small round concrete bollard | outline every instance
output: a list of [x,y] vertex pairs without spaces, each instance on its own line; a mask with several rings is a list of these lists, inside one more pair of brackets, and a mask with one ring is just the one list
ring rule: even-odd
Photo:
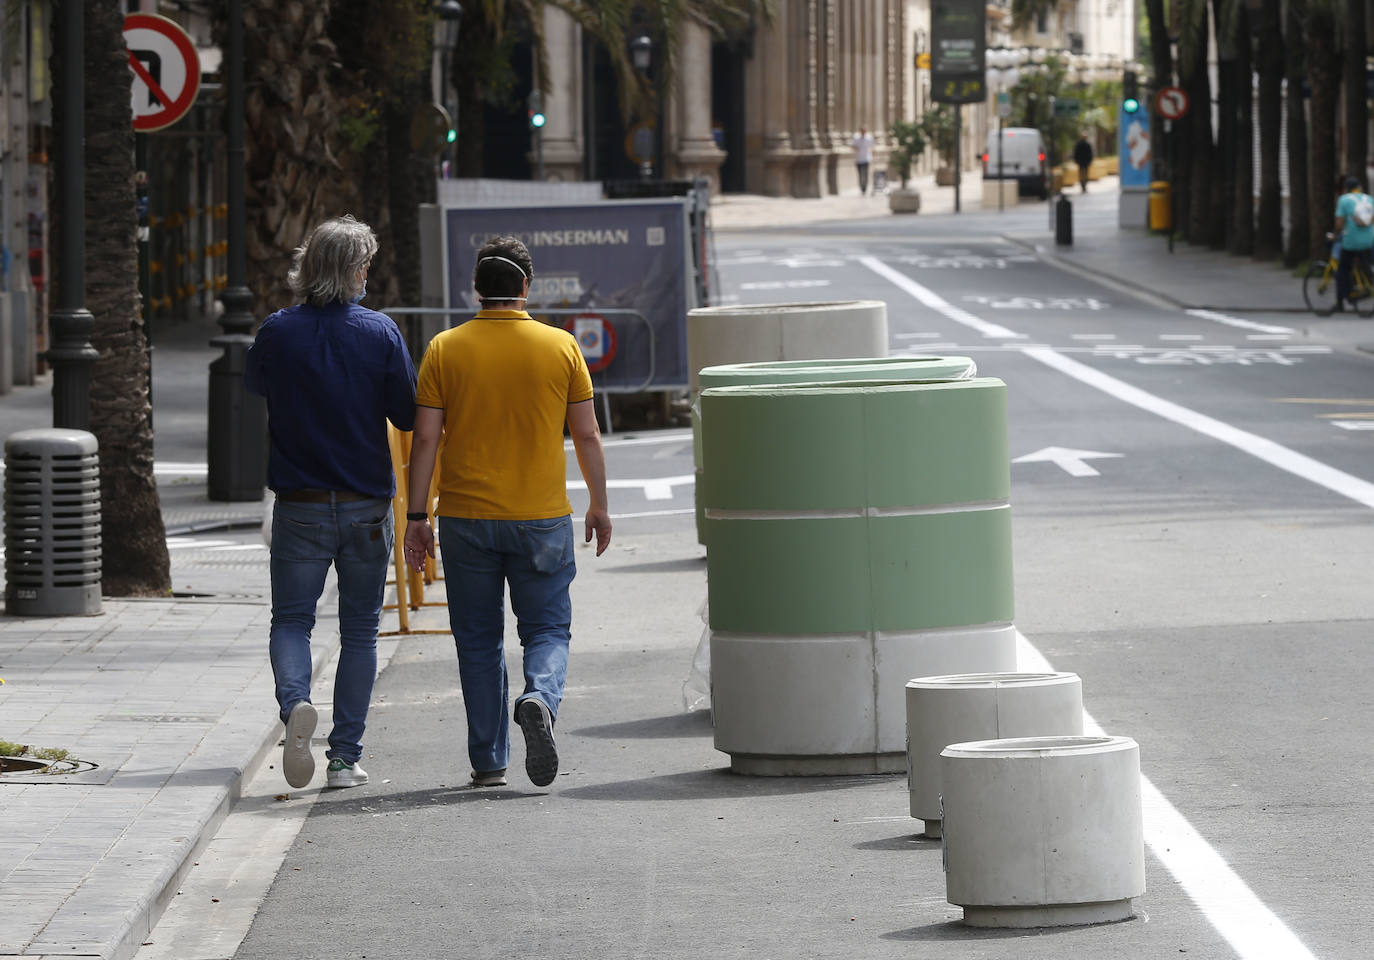
[[1146,891],[1138,745],[1132,739],[1116,735],[1008,739],[952,744],[941,753],[947,900],[964,908],[964,922],[970,926],[1024,928],[1094,924],[1133,918],[1132,900]]
[[909,807],[912,817],[923,820],[925,837],[941,837],[941,751],[951,743],[1011,738],[1082,735],[1083,731],[1082,683],[1077,674],[1062,673],[986,673],[914,678],[906,684]]

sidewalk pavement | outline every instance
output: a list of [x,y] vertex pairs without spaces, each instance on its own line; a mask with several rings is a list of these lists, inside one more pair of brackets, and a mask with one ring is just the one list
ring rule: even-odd
[[[88,618],[0,618],[0,738],[38,748],[67,748],[79,762],[74,772],[51,775],[0,774],[0,808],[11,827],[0,843],[0,954],[55,957],[94,956],[126,960],[136,951],[257,766],[273,759],[280,733],[266,648],[268,622],[266,552],[251,545],[225,552],[204,542],[204,532],[259,522],[262,505],[212,503],[195,464],[203,460],[209,339],[218,328],[190,325],[157,333],[154,360],[158,460],[185,461],[159,474],[159,487],[172,546],[173,597],[155,600],[105,600],[101,615]],[[1113,192],[1105,185],[1077,202],[1084,211],[1072,250],[1051,250],[1051,234],[1025,229],[1032,217],[1018,216],[1022,229],[1007,238],[1037,248],[1050,262],[1179,306],[1251,313],[1293,308],[1299,282],[1280,269],[1189,247],[1168,254],[1163,239],[1115,228]],[[808,201],[724,197],[713,209],[718,230],[890,217],[883,196]],[[2,433],[51,425],[50,378],[0,398]],[[1353,345],[1370,339],[1371,320],[1319,321],[1296,314],[1275,316],[1274,322],[1301,327],[1310,337]],[[314,662],[323,671],[338,643],[329,596],[320,606]],[[923,185],[923,211],[908,220],[915,225],[952,216],[952,189]],[[702,592],[700,565],[686,563],[673,578],[674,589]],[[966,217],[986,220],[1000,215],[978,210],[977,177],[971,179]]]

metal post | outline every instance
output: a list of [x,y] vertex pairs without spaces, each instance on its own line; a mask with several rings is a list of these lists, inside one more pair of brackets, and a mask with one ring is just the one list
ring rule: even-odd
[[242,0],[228,0],[228,97],[226,117],[227,135],[227,223],[228,257],[226,286],[219,297],[225,308],[219,322],[225,332],[211,340],[211,345],[223,348],[225,354],[210,364],[207,466],[209,499],[223,501],[261,500],[266,476],[266,408],[262,398],[247,391],[242,383],[247,351],[253,342],[252,291],[246,286],[246,222],[244,126],[244,48]]
[[957,215],[960,211],[961,161],[961,122],[962,104],[954,104],[954,211]]
[[1170,221],[1167,233],[1167,244],[1168,252],[1173,253],[1177,206],[1174,196],[1174,175],[1176,159],[1176,142],[1171,120],[1165,118],[1164,125],[1168,155],[1168,173],[1167,180],[1170,192]]
[[1005,176],[1003,162],[1003,130],[1004,120],[1000,112],[1000,102],[999,104],[998,131],[998,151],[997,155],[999,204],[998,208],[1001,213],[1004,209],[1004,195],[1003,180]]
[[85,307],[85,216],[84,187],[85,139],[84,108],[84,2],[69,0],[63,4],[60,42],[62,46],[63,147],[58,163],[61,229],[59,304],[50,317],[53,344],[44,356],[53,369],[53,427],[82,430],[88,429],[91,368],[99,355],[89,341],[94,324],[94,317]]
[[1057,98],[1051,94],[1048,98],[1049,108],[1049,141],[1046,146],[1046,152],[1049,159],[1048,170],[1049,188],[1047,192],[1048,201],[1047,206],[1049,226],[1051,230],[1055,230],[1055,219],[1053,170],[1055,163],[1055,143],[1054,139],[1055,127],[1055,106]]

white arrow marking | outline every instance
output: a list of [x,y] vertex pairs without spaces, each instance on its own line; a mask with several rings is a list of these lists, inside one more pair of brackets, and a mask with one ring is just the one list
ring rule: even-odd
[[1011,463],[1052,462],[1074,477],[1088,477],[1100,475],[1098,471],[1084,462],[1089,459],[1108,458],[1121,458],[1123,454],[1091,451],[1057,447],[1048,447],[1038,451],[1013,459]]

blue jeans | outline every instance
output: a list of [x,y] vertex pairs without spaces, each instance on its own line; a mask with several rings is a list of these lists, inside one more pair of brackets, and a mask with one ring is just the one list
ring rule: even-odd
[[563,693],[569,651],[571,612],[569,587],[576,573],[571,516],[527,521],[464,519],[440,516],[439,532],[452,633],[455,639],[468,726],[469,759],[475,772],[505,769],[509,753],[508,681],[504,651],[504,586],[508,584],[523,652],[524,691],[516,702],[533,697],[541,700],[556,718]]
[[275,691],[283,722],[296,702],[309,700],[312,670],[310,642],[317,607],[331,563],[336,568],[339,596],[338,610],[341,645],[333,698],[333,724],[326,756],[357,763],[377,666],[377,630],[393,542],[393,521],[390,500],[370,500],[330,503],[275,502],[271,551],[272,612],[269,649],[275,680]]

